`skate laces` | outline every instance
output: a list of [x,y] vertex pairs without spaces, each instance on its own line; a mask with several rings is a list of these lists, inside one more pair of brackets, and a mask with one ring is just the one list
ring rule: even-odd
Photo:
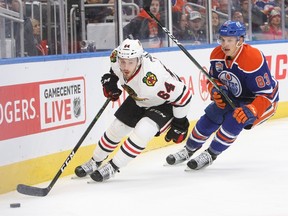
[[189,157],[188,150],[185,148],[180,151],[174,154],[173,155],[176,161],[179,161],[185,159],[185,160],[189,159],[190,155]]
[[213,161],[212,156],[206,151],[203,152],[194,159],[198,165],[199,169],[200,168],[203,166],[207,165],[211,165]]
[[95,171],[96,169],[97,171],[98,166],[96,162],[95,163],[94,159],[90,159],[89,161],[82,165],[81,166],[85,172],[89,174]]
[[104,181],[105,180],[106,180],[114,176],[114,175],[116,171],[110,163],[108,163],[104,165],[99,169],[98,168],[98,172],[102,175]]

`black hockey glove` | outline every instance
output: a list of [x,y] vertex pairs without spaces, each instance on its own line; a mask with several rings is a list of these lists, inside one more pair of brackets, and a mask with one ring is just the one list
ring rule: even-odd
[[109,73],[102,75],[101,81],[103,88],[103,92],[105,97],[111,99],[109,100],[114,101],[118,100],[120,95],[121,95],[122,91],[118,88],[117,83],[119,79],[116,75]]
[[181,143],[187,136],[187,134],[189,126],[189,122],[187,118],[185,117],[180,119],[178,118],[174,118],[171,123],[171,127],[167,133],[165,137],[165,139],[168,143],[169,142],[172,140],[176,143]]

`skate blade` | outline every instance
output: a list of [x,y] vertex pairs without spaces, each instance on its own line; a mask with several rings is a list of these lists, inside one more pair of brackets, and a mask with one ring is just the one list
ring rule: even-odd
[[187,166],[184,170],[186,172],[192,172],[197,170],[195,169],[191,169]]
[[163,166],[166,167],[171,167],[175,165],[171,165],[167,163],[164,163]]
[[102,182],[102,184],[110,181],[106,181],[98,182],[91,179],[92,180],[88,180],[87,183],[88,184],[101,184]]
[[88,179],[87,184],[95,184],[100,183],[93,180],[89,180]]
[[72,180],[77,180],[86,179],[90,176],[80,177],[76,176],[72,176],[71,179]]
[[171,165],[167,163],[167,162],[162,165],[165,167],[176,167],[183,166],[186,164],[184,162],[186,161],[176,164],[173,164]]
[[200,168],[196,169],[192,169],[187,166],[184,171],[188,172],[195,171],[205,170],[209,165],[209,164],[206,165]]

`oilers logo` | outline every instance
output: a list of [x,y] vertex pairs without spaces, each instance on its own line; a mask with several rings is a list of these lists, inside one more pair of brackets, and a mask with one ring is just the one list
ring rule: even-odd
[[80,115],[81,113],[81,100],[78,96],[77,98],[74,98],[73,103],[73,107],[74,115],[77,119]]
[[237,97],[241,94],[242,90],[242,88],[241,84],[239,80],[234,74],[229,72],[230,71],[222,71],[218,76],[222,83],[223,83],[228,87],[230,92],[236,97]]
[[154,86],[157,81],[158,81],[156,75],[151,72],[147,72],[146,76],[144,77],[142,81],[148,86]]

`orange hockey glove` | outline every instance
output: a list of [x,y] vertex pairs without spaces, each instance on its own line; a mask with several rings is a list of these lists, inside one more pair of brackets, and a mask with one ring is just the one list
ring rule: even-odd
[[[224,109],[226,107],[226,103],[227,103],[224,97],[214,86],[210,81],[208,84],[208,89],[210,93],[211,97],[211,100],[213,100],[219,108]],[[217,84],[222,91],[226,94],[228,94],[228,90],[227,86],[223,85],[220,81],[216,81]]]
[[240,123],[245,124],[253,124],[257,117],[257,110],[253,104],[247,104],[249,105],[245,105],[234,110],[233,115],[233,116],[240,125]]

